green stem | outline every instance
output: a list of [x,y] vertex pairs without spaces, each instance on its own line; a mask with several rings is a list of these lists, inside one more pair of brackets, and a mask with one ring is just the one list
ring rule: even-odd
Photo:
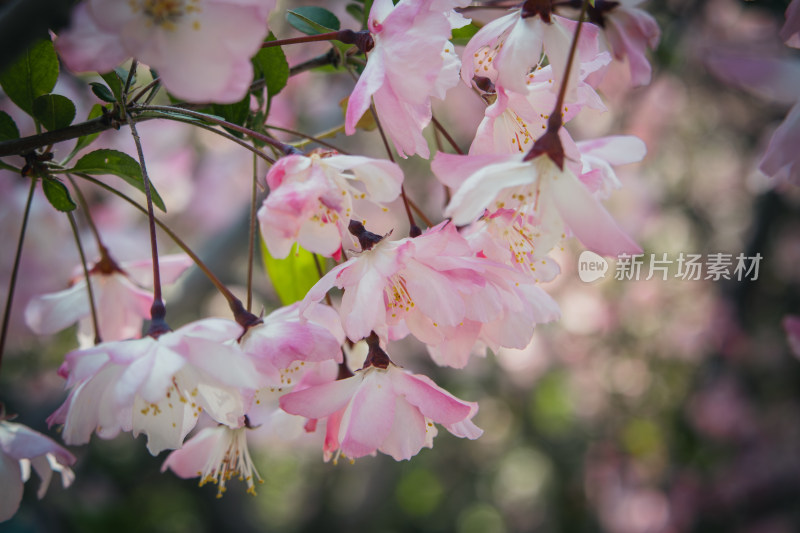
[[0,333],[0,368],[2,365],[2,361],[9,323],[12,304],[20,262],[23,244],[33,198],[37,182],[37,178],[32,178],[29,192],[25,207],[20,233],[15,254],[14,263],[8,290],[2,325],[2,330]]

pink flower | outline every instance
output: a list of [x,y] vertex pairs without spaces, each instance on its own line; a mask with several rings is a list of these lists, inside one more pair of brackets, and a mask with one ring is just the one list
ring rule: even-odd
[[[450,42],[451,24],[448,14],[455,5],[467,5],[465,1],[402,0],[395,6],[391,0],[375,0],[369,18],[369,29],[373,37],[375,46],[349,100],[346,114],[345,131],[349,136],[355,132],[356,123],[369,107],[373,97],[379,120],[401,156],[417,154],[427,158],[429,154],[427,143],[421,133],[431,119],[431,96],[443,97],[446,90],[458,84],[453,61],[458,61]],[[446,72],[453,76],[442,75]],[[463,18],[458,23],[463,25]]]
[[341,345],[344,341],[344,334],[337,314],[330,306],[316,305],[306,310],[305,315],[299,313],[299,302],[290,306],[281,308],[264,317],[262,323],[248,329],[240,341],[242,351],[250,357],[259,372],[264,377],[266,386],[280,386],[291,385],[293,380],[297,382],[300,377],[296,362],[313,363],[331,360],[342,362]]
[[589,249],[601,254],[615,256],[621,253],[638,253],[642,250],[620,229],[605,209],[567,166],[561,171],[547,155],[523,162],[524,154],[501,156],[458,156],[439,153],[431,166],[437,175],[445,184],[458,187],[445,211],[456,225],[465,225],[478,219],[486,209],[511,209],[524,216],[529,215],[537,223],[544,243],[544,254],[570,231]]
[[793,0],[787,8],[785,13],[786,21],[780,33],[780,38],[789,46],[795,48],[800,48],[800,1],[796,0]]
[[471,420],[477,412],[477,404],[460,400],[439,387],[427,377],[406,372],[389,361],[374,337],[369,354],[379,351],[382,356],[373,355],[373,363],[356,372],[354,376],[284,395],[280,401],[281,408],[290,413],[313,419],[320,419],[333,416],[342,411],[341,420],[328,421],[329,429],[335,428],[338,421],[338,432],[335,437],[341,454],[354,459],[381,451],[399,461],[413,457],[427,444],[431,444],[434,422],[441,424],[455,436],[476,439],[483,433]]
[[[547,121],[555,106],[559,87],[554,82],[552,67],[549,65],[529,73],[525,91],[521,93],[508,92],[501,86],[496,87],[496,100],[486,109],[485,116],[479,126],[469,151],[470,155],[528,152],[540,135],[546,131]],[[565,101],[563,113],[563,123],[568,122],[585,106],[605,112],[606,107],[591,85],[585,81],[588,76],[606,67],[611,59],[609,54],[601,53],[591,62],[581,63],[577,86]]]
[[590,140],[577,142],[577,147],[580,152],[582,167],[581,181],[601,198],[607,198],[613,190],[621,188],[621,184],[613,169],[616,166],[638,162],[645,157],[647,150],[645,143],[636,136],[609,136]]
[[357,341],[375,331],[385,338],[389,327],[403,323],[411,333],[424,342],[441,337],[436,328],[457,325],[465,319],[486,322],[497,318],[520,304],[513,291],[518,275],[512,269],[474,255],[468,244],[458,233],[452,224],[443,223],[427,231],[419,237],[393,241],[383,240],[370,249],[331,270],[310,290],[304,301],[304,306],[321,299],[334,286],[344,289],[340,311],[345,332],[351,340]]
[[617,4],[601,16],[602,24],[605,30],[605,35],[616,58],[621,60],[627,57],[630,70],[632,86],[649,85],[653,71],[646,56],[646,49],[655,50],[660,40],[660,30],[654,18],[647,12],[634,6],[641,4],[643,0],[620,0],[616,2],[607,2],[611,4]]
[[74,479],[74,474],[69,466],[75,463],[75,457],[69,452],[44,435],[31,429],[24,425],[0,419],[0,484],[2,495],[0,499],[0,522],[8,520],[16,513],[23,495],[23,483],[29,479],[31,466],[42,480],[36,495],[41,499],[46,492],[54,471],[61,474],[63,487],[68,487]]
[[221,498],[226,491],[226,483],[235,476],[246,483],[248,493],[255,495],[255,482],[263,483],[249,453],[246,436],[248,429],[244,427],[232,429],[222,425],[201,430],[184,444],[181,448],[170,453],[162,465],[161,472],[169,468],[178,476],[185,479],[196,477],[200,478],[199,486],[211,482],[218,486],[217,498]]
[[800,103],[794,105],[787,116],[775,131],[770,141],[759,168],[763,173],[776,179],[788,181],[800,187],[800,151],[798,147],[800,143]]
[[253,364],[232,342],[241,334],[241,327],[234,322],[220,319],[205,319],[161,335],[156,339],[150,337],[134,340],[103,343],[91,348],[68,353],[59,372],[72,390],[66,401],[48,420],[49,424],[64,423],[63,436],[68,445],[87,443],[93,431],[105,439],[114,438],[121,430],[148,434],[148,450],[154,455],[167,448],[179,448],[186,434],[193,428],[200,413],[205,411],[214,421],[238,428],[246,407],[242,390],[255,390],[257,386],[257,373]]
[[188,2],[141,0],[122,2],[115,0],[88,0],[77,8],[71,27],[56,39],[57,48],[68,67],[76,71],[108,71],[132,56],[156,70],[165,86],[176,97],[190,101],[232,103],[241,100],[246,94],[253,77],[253,71],[250,59],[258,50],[267,33],[267,17],[275,5],[275,0],[195,0]]
[[[553,14],[543,17],[538,15],[523,17],[522,9],[517,9],[483,26],[472,38],[464,50],[461,75],[464,82],[469,86],[473,77],[486,77],[506,90],[526,94],[529,73],[539,65],[542,52],[546,54],[553,69],[553,82],[557,87],[563,78],[573,34],[578,23]],[[597,56],[598,50],[597,37],[599,28],[587,23],[582,29],[579,41],[577,61],[588,61]],[[576,86],[578,69],[573,69],[568,81],[570,89]]]
[[293,244],[297,242],[307,250],[327,256],[335,255],[341,247],[343,239],[353,239],[346,229],[350,220],[357,217],[355,205],[357,201],[364,201],[379,205],[395,200],[400,193],[403,176],[401,169],[395,164],[389,161],[356,156],[346,156],[333,153],[322,153],[309,156],[291,155],[280,159],[270,170],[266,177],[270,192],[258,213],[262,234],[270,254],[277,258],[287,258]]
[[[118,264],[107,257],[90,268],[90,275],[97,314],[100,337],[105,341],[114,341],[141,337],[143,320],[149,319],[153,296],[151,292],[142,289],[141,285],[152,285],[152,262],[148,260]],[[94,342],[94,327],[92,321],[86,280],[82,271],[71,287],[63,291],[42,295],[31,299],[25,311],[25,318],[28,325],[37,334],[44,335],[53,334],[79,321],[78,336],[81,346],[91,346]],[[172,283],[193,263],[189,257],[183,254],[160,257],[159,261],[162,283]]]

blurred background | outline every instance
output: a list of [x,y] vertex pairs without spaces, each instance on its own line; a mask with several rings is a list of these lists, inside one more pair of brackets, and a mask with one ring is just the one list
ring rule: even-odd
[[[321,435],[307,435],[297,443],[273,435],[251,440],[251,450],[264,483],[253,498],[233,479],[224,498],[216,499],[216,488],[159,471],[165,455],[153,459],[140,439],[124,434],[109,442],[94,437],[88,446],[70,448],[77,457],[75,485],[63,491],[56,479],[42,502],[35,498],[36,481],[28,483],[19,513],[0,527],[2,532],[173,531],[309,532],[326,531],[502,533],[537,531],[633,533],[680,532],[788,533],[800,531],[800,365],[788,345],[782,319],[800,311],[800,190],[762,176],[756,168],[772,133],[789,109],[725,83],[711,72],[706,59],[718,51],[756,51],[797,60],[777,39],[788,1],[668,0],[643,4],[662,26],[661,45],[652,56],[654,76],[651,86],[629,90],[626,67],[612,68],[600,88],[610,112],[582,115],[569,127],[576,140],[610,134],[638,134],[649,146],[644,162],[617,170],[624,187],[606,203],[611,213],[645,250],[645,271],[651,254],[674,261],[667,279],[616,280],[613,260],[606,279],[587,285],[577,275],[579,244],[570,241],[556,257],[563,274],[546,287],[562,307],[562,320],[539,328],[530,347],[474,358],[463,372],[435,367],[416,342],[397,343],[392,353],[407,369],[426,374],[457,396],[481,404],[475,422],[486,431],[478,441],[460,440],[441,430],[433,446],[406,463],[381,455],[335,465],[322,462]],[[240,290],[245,280],[248,200],[253,161],[247,152],[183,125],[150,121],[140,127],[153,180],[170,209],[168,221],[225,281]],[[48,431],[44,420],[64,399],[63,380],[55,374],[65,352],[75,347],[74,329],[48,339],[36,339],[22,321],[23,308],[32,295],[64,288],[78,260],[66,220],[39,198],[35,200],[12,319],[13,336],[0,376],[0,398],[21,422],[58,439],[57,431]],[[269,122],[317,134],[342,123],[338,101],[348,95],[353,83],[347,73],[307,72],[294,77],[274,103]],[[121,261],[148,252],[146,229],[139,214],[87,187],[109,247]],[[676,277],[679,254],[761,254],[758,280],[684,280]],[[207,313],[226,315],[210,286],[195,270],[167,295],[171,323],[179,324]],[[9,277],[27,184],[16,176],[0,170],[2,279]],[[433,111],[466,149],[485,107],[466,87],[458,86]],[[440,213],[444,199],[424,160],[402,161],[412,195],[427,213]],[[337,136],[330,142],[366,155],[384,156],[378,135],[362,132],[351,138]],[[261,269],[257,270],[258,305],[270,310],[279,304]],[[93,103],[65,73],[56,90],[84,101],[83,117]],[[288,49],[290,65],[327,51],[328,44]],[[101,144],[133,153],[130,138],[123,131],[104,134]],[[277,16],[271,27],[280,38],[295,35]],[[342,3],[329,6],[351,28]],[[492,13],[474,12],[475,18],[488,20]]]

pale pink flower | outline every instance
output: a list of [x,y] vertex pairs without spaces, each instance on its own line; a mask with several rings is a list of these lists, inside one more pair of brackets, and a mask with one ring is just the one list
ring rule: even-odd
[[331,307],[323,305],[314,305],[300,315],[300,302],[281,308],[264,317],[262,323],[249,328],[240,341],[241,350],[250,357],[259,372],[265,379],[265,385],[272,386],[290,385],[300,377],[298,366],[292,363],[314,363],[329,360],[342,361],[341,345],[344,341],[344,335],[338,315]]
[[621,253],[638,253],[642,250],[619,227],[600,203],[570,169],[568,164],[562,171],[548,156],[540,156],[528,161],[523,160],[525,154],[501,156],[458,156],[439,153],[431,166],[437,175],[446,185],[458,187],[444,213],[456,224],[463,225],[476,221],[487,209],[512,209],[522,215],[530,215],[539,227],[546,243],[541,252],[546,253],[559,240],[567,237],[568,232],[578,238],[587,248],[600,254],[616,256]]
[[[328,422],[330,430],[335,429],[338,421],[338,431],[334,438],[342,455],[354,459],[380,451],[398,460],[409,459],[418,453],[423,446],[432,445],[433,422],[441,424],[455,436],[476,439],[483,433],[471,420],[477,412],[477,404],[460,400],[439,387],[426,376],[411,374],[392,364],[383,352],[383,359],[357,371],[354,376],[284,395],[280,401],[281,408],[290,413],[313,419],[321,419],[341,414],[341,419]],[[333,443],[326,443],[329,454]]]
[[40,499],[45,495],[54,471],[61,474],[62,484],[66,489],[74,479],[74,474],[69,466],[75,463],[75,457],[68,451],[54,442],[50,438],[24,425],[0,419],[0,488],[0,523],[9,519],[16,513],[22,499],[24,482],[30,478],[31,466],[35,470],[41,481],[37,494]]
[[[546,54],[553,69],[553,83],[558,87],[564,76],[571,42],[577,23],[554,14],[544,17],[538,15],[523,17],[522,9],[516,9],[484,26],[471,38],[464,51],[461,75],[464,82],[469,86],[473,77],[485,77],[506,90],[524,94],[527,89],[528,74],[539,65],[542,53]],[[598,28],[590,24],[584,24],[579,38],[577,60],[581,62],[590,60],[598,55]],[[571,69],[568,92],[576,86],[578,69]]]
[[526,280],[511,268],[474,255],[468,244],[451,224],[443,223],[417,237],[394,241],[382,240],[374,246],[328,272],[309,292],[304,301],[304,306],[320,300],[334,286],[344,289],[340,311],[345,332],[351,340],[358,341],[374,331],[386,339],[389,327],[403,323],[412,334],[424,342],[441,337],[436,328],[457,325],[466,319],[482,322],[491,321],[522,305],[514,292],[515,283]]
[[[463,1],[402,0],[395,6],[391,0],[376,0],[372,6],[369,17],[369,28],[374,41],[374,48],[369,54],[367,63],[349,99],[344,129],[348,135],[355,133],[356,123],[369,107],[373,98],[378,117],[400,155],[404,157],[415,153],[427,158],[429,154],[427,143],[421,132],[431,120],[431,96],[443,97],[446,90],[457,84],[454,65],[457,58],[449,41],[451,33],[451,21],[448,15],[455,6],[468,3]],[[455,24],[463,24],[462,18]]]
[[268,32],[267,17],[275,5],[275,0],[198,0],[175,2],[144,0],[121,1],[115,0],[89,0],[78,6],[71,27],[56,38],[56,46],[68,68],[77,71],[107,71],[133,56],[157,71],[166,88],[175,96],[189,101],[231,103],[241,100],[247,92],[253,77],[253,70],[250,59],[258,50]]
[[656,21],[649,13],[637,7],[644,0],[620,0],[616,2],[609,2],[609,4],[617,4],[601,15],[605,35],[616,59],[621,60],[627,57],[631,78],[632,85],[637,86],[649,84],[652,76],[652,68],[646,56],[646,49],[656,50],[660,39],[660,30]]
[[389,161],[357,156],[348,156],[331,153],[321,153],[308,156],[292,155],[280,159],[270,170],[266,178],[270,191],[258,213],[262,235],[270,254],[278,259],[287,257],[295,241],[309,251],[328,256],[334,256],[341,248],[343,239],[353,239],[347,229],[350,219],[356,217],[356,202],[363,201],[379,205],[393,201],[399,196],[403,179],[402,171],[396,164]]
[[789,46],[795,48],[800,48],[800,1],[796,0],[792,0],[785,13],[786,21],[780,32],[780,38]]
[[[554,82],[552,66],[538,68],[528,75],[525,91],[520,93],[507,91],[501,86],[496,86],[495,101],[485,110],[485,116],[479,126],[469,151],[470,155],[527,152],[541,135],[545,133],[549,116],[554,111],[559,87]],[[565,99],[562,115],[563,124],[568,122],[585,106],[604,112],[606,108],[595,89],[585,80],[588,76],[605,68],[611,60],[609,53],[600,53],[594,60],[580,64],[577,86]]]
[[210,482],[217,485],[217,498],[221,498],[226,491],[226,483],[235,476],[246,483],[248,493],[255,495],[255,484],[263,482],[251,458],[246,437],[249,428],[232,428],[222,425],[217,426],[203,429],[187,441],[181,448],[170,453],[160,469],[163,473],[168,467],[178,476],[185,479],[196,477],[200,477],[199,486]]
[[174,449],[180,447],[186,435],[195,425],[200,413],[205,411],[214,421],[238,428],[246,408],[243,392],[257,389],[257,372],[252,362],[233,342],[243,331],[235,322],[219,319],[205,319],[161,335],[156,339],[150,337],[134,340],[103,343],[93,347],[68,353],[59,372],[72,390],[66,401],[47,421],[51,424],[64,424],[63,437],[68,444],[87,443],[93,431],[105,439],[113,438],[121,431],[132,431],[134,436],[144,432],[148,437],[148,449],[154,455],[167,448]]
[[[152,285],[152,261],[147,260],[117,264],[107,258],[98,262],[89,269],[97,315],[100,338],[105,341],[114,341],[141,337],[144,319],[149,319],[153,293],[141,287]],[[55,333],[77,322],[80,345],[85,347],[94,344],[94,330],[86,281],[81,269],[71,287],[59,292],[41,295],[31,299],[25,311],[26,324],[37,334],[46,335]],[[183,253],[159,258],[161,281],[165,284],[173,283],[192,263],[191,259]]]
[[645,156],[647,151],[645,143],[636,136],[608,136],[575,143],[579,151],[582,165],[582,173],[579,177],[588,188],[602,198],[607,198],[613,190],[619,189],[622,185],[613,168],[615,166],[629,164],[641,161]]

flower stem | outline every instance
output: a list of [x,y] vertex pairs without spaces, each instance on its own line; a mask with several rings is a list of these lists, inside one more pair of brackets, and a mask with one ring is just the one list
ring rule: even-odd
[[2,360],[8,329],[10,319],[10,315],[19,267],[24,239],[36,184],[38,180],[35,178],[31,178],[31,185],[26,203],[19,237],[15,254],[14,263],[8,290],[2,325],[2,330],[0,333],[0,368],[2,365]]
[[94,344],[96,345],[102,342],[99,329],[98,320],[93,289],[87,264],[86,258],[75,219],[73,214],[70,210],[67,214],[72,230],[81,261],[84,277],[86,282],[92,321],[94,332]]
[[155,225],[155,217],[153,207],[150,179],[147,170],[141,142],[135,123],[136,119],[129,113],[129,124],[136,147],[143,178],[144,189],[147,205],[147,211],[149,224],[152,260],[153,266],[153,303],[151,307],[151,324],[148,333],[156,336],[169,330],[165,322],[166,310],[162,297],[160,273]]
[[368,30],[356,31],[346,29],[338,31],[279,40],[269,41],[262,43],[261,48],[265,48],[285,45],[324,41],[336,40],[346,44],[356,45],[363,53],[369,52],[374,46],[374,41]]
[[464,155],[464,153],[452,137],[446,130],[440,122],[432,115],[431,119],[434,126],[446,139],[451,146],[455,151],[458,155]]
[[[154,223],[176,243],[192,260],[227,301],[237,321],[244,326],[243,322],[253,326],[259,319],[246,311],[240,300],[217,278],[199,257],[185,242],[157,217],[153,217]],[[125,194],[102,182],[86,174],[76,173],[76,175],[108,191],[124,200],[144,214],[149,215],[147,208],[141,206],[134,200]]]
[[246,310],[251,313],[252,307],[252,285],[253,273],[254,253],[256,234],[256,224],[257,194],[258,190],[257,181],[258,175],[257,158],[253,155],[253,170],[251,196],[249,228],[248,253],[247,284],[247,291]]

